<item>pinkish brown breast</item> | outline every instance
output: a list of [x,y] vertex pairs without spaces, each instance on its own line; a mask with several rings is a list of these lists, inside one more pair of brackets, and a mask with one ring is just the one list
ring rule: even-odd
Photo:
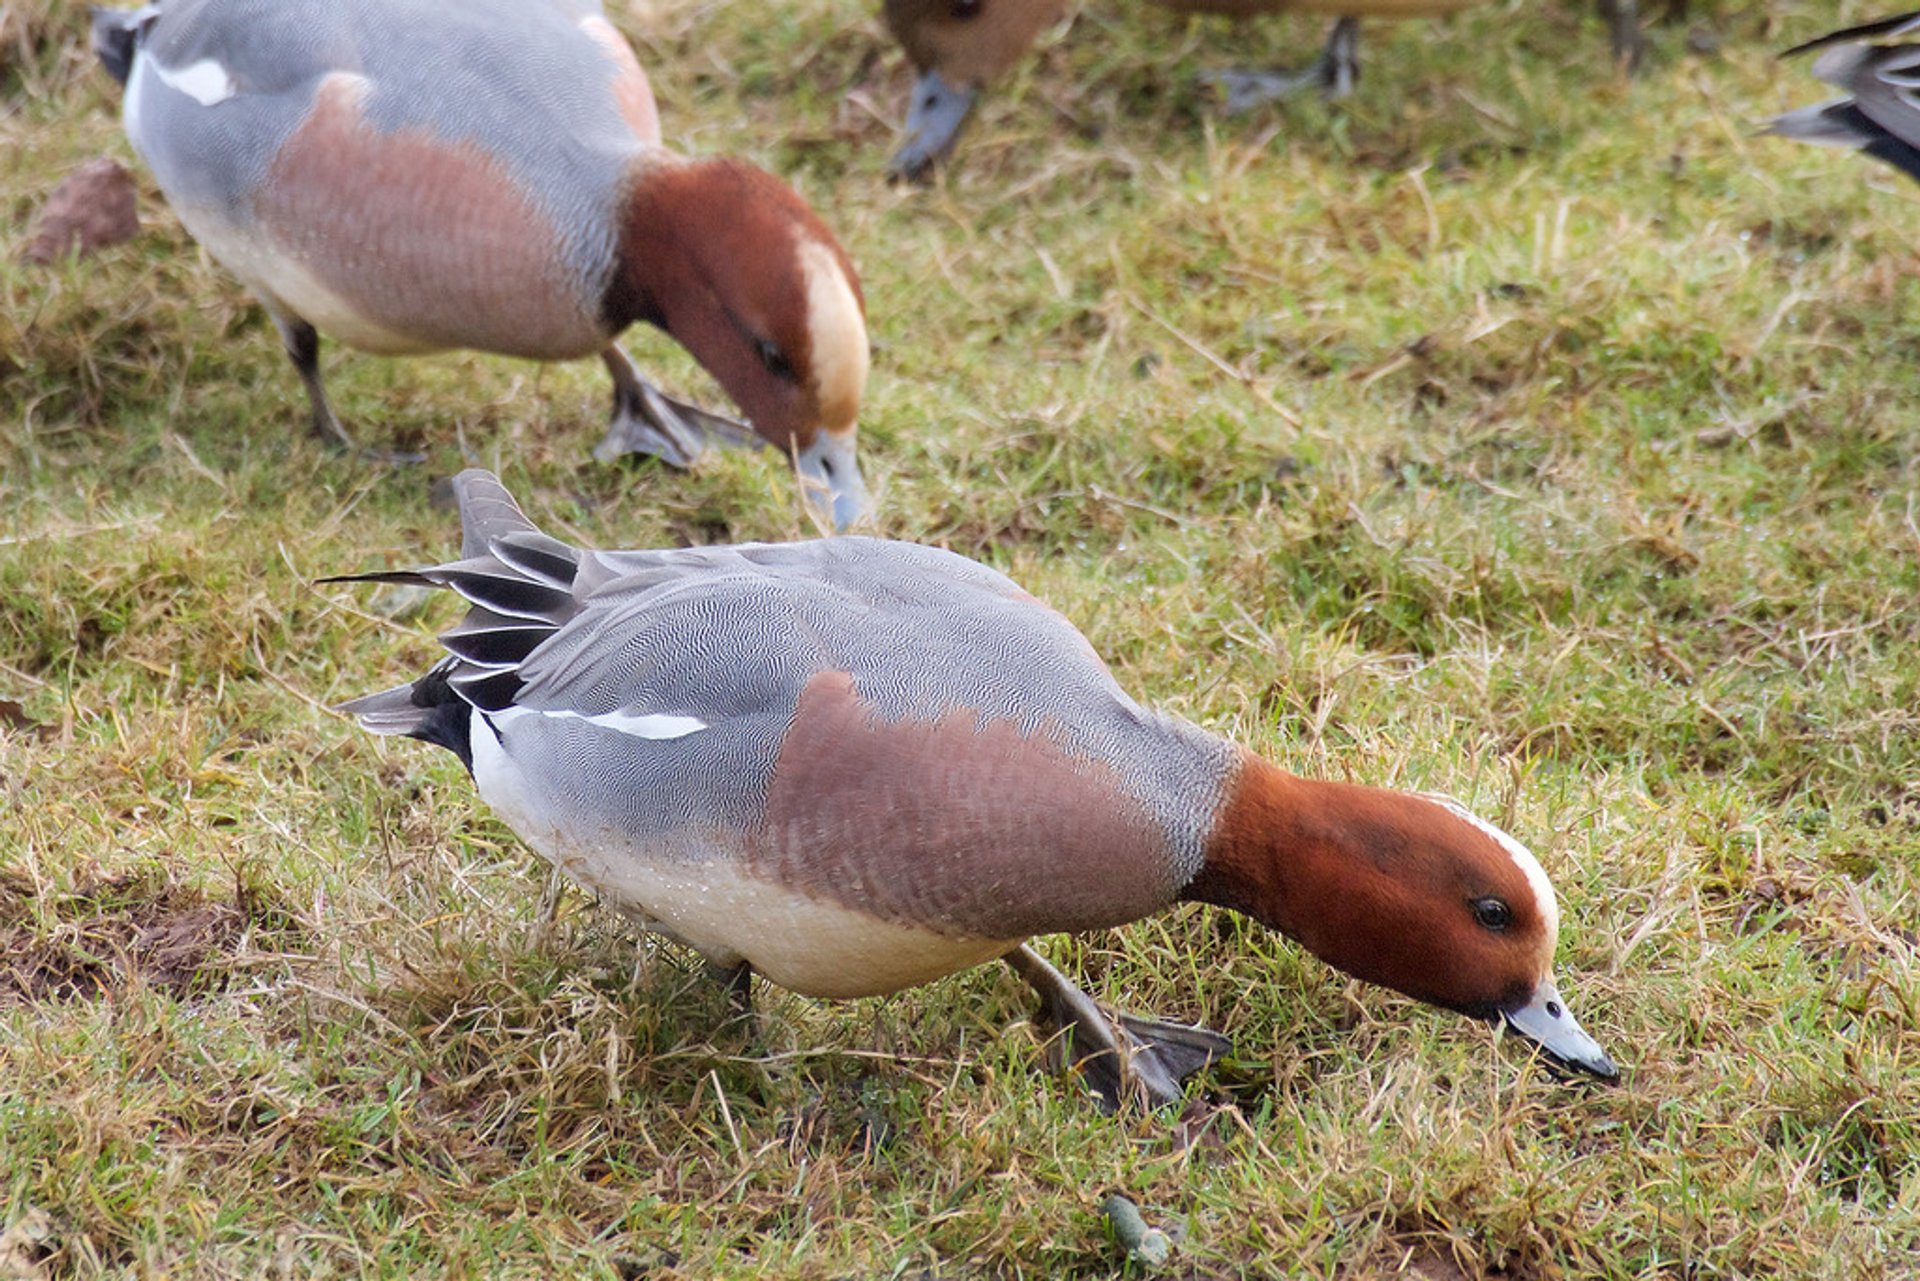
[[500,164],[473,143],[448,144],[422,128],[383,133],[368,124],[361,111],[362,81],[339,72],[323,82],[309,115],[282,145],[254,202],[258,222],[289,262],[281,277],[261,284],[325,332],[368,350],[420,350],[466,347],[531,358],[562,359],[593,354],[607,343],[592,293],[565,260],[562,231],[541,215]]
[[982,722],[974,710],[957,706],[937,720],[886,720],[858,694],[846,673],[824,672],[808,681],[778,756],[766,804],[764,844],[750,860],[749,873],[891,920],[952,934],[1016,939],[1040,933],[1105,927],[1140,918],[1174,901],[1179,880],[1168,836],[1140,802],[1127,795],[1110,765],[1067,752],[1045,725],[1028,734],[1006,719]]

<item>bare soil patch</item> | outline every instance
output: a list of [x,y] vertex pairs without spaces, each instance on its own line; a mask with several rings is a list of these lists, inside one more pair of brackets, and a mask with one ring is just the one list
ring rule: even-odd
[[245,933],[250,913],[245,903],[213,901],[157,872],[123,872],[89,879],[41,906],[31,884],[16,876],[0,879],[0,1007],[11,1003],[94,999],[134,982],[180,990],[221,985],[225,978],[220,959],[232,953]]

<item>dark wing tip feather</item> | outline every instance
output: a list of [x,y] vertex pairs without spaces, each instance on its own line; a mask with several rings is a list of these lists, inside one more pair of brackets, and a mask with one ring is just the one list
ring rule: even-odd
[[580,565],[581,556],[577,549],[537,531],[523,531],[503,535],[492,540],[490,550],[498,560],[528,576],[542,579],[554,587],[571,588]]
[[512,573],[510,567],[503,573],[496,567],[495,572],[489,573],[470,570],[448,570],[446,582],[470,603],[498,614],[540,623],[550,630],[560,624],[573,610],[575,603],[572,592]]
[[355,582],[373,582],[439,588],[449,585],[440,579],[427,576],[431,571],[408,570],[404,571],[378,571],[326,576],[313,580],[315,584]]
[[1784,59],[1797,56],[1834,45],[1864,40],[1883,35],[1904,35],[1920,29],[1920,11],[1881,19],[1832,32],[1787,49],[1777,56]]
[[499,614],[480,606],[473,606],[459,624],[439,636],[439,641],[449,652],[474,665],[493,669],[514,668],[554,632],[548,622],[527,620]]
[[471,705],[484,711],[498,712],[510,708],[524,683],[516,670],[490,671],[482,669],[458,670],[451,676],[448,683],[456,694]]

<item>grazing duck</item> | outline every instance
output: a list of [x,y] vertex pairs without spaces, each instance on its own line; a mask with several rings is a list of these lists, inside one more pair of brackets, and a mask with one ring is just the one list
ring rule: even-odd
[[671,400],[642,379],[614,339],[636,320],[659,326],[685,346],[735,400],[762,438],[784,451],[842,529],[869,505],[856,456],[856,420],[870,361],[862,295],[849,257],[812,210],[782,181],[736,158],[687,158],[663,147],[651,87],[631,49],[592,0],[337,0],[318,6],[256,0],[164,0],[135,11],[95,10],[94,44],[107,70],[125,82],[124,127],[188,231],[261,299],[307,389],[315,428],[352,443],[327,402],[317,365],[319,332],[374,353],[469,348],[545,361],[599,355],[614,378],[614,420],[595,457],[645,451],[685,467],[710,439],[753,441],[737,424]]
[[1782,58],[1822,49],[1811,70],[1814,76],[1851,94],[1778,116],[1770,124],[1773,133],[1816,143],[1854,147],[1920,181],[1920,42],[1871,43],[1883,37],[1891,41],[1920,35],[1920,11],[1840,30],[1785,51]]
[[[892,177],[917,179],[952,149],[979,93],[1016,63],[1043,31],[1063,19],[1072,0],[883,0],[883,13],[887,26],[918,71],[906,122],[906,139],[889,164]],[[1363,17],[1433,17],[1472,7],[1485,0],[1155,0],[1162,6],[1185,12],[1240,18],[1281,13],[1330,13],[1337,16],[1321,54],[1303,70],[1222,72],[1208,78],[1226,90],[1226,109],[1239,112],[1303,88],[1318,87],[1329,99],[1347,95],[1358,80],[1358,18]],[[1615,56],[1629,67],[1637,63],[1641,49],[1636,0],[1598,0],[1612,33]]]
[[1033,935],[1122,925],[1187,900],[1245,912],[1350,974],[1478,1018],[1505,1022],[1566,1067],[1610,1079],[1615,1067],[1563,1004],[1551,974],[1560,914],[1550,881],[1527,848],[1448,798],[1301,779],[1198,727],[1135,704],[1073,625],[999,573],[945,550],[863,537],[654,551],[580,551],[538,531],[491,473],[470,469],[454,480],[463,524],[461,559],[428,569],[351,575],[347,579],[450,587],[470,604],[464,620],[440,639],[450,653],[421,679],[343,705],[368,731],[412,736],[455,752],[499,816],[565,874],[745,980],[753,972],[798,993],[835,999],[890,993],[1000,958],[1034,985],[1104,1099],[1166,1101],[1226,1044],[1213,1033],[1106,1013],[1023,943]]

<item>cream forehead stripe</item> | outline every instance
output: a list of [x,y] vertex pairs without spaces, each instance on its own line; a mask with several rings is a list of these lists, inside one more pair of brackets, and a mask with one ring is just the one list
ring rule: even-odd
[[798,256],[806,286],[807,322],[813,357],[813,376],[826,430],[837,432],[853,426],[869,369],[869,352],[865,327],[856,296],[836,254],[825,244],[809,240],[800,246]]
[[1453,798],[1439,794],[1423,793],[1425,797],[1494,839],[1509,856],[1527,879],[1534,893],[1546,926],[1546,934],[1550,944],[1557,939],[1559,916],[1556,896],[1550,880],[1534,855],[1513,837],[1479,817]]

